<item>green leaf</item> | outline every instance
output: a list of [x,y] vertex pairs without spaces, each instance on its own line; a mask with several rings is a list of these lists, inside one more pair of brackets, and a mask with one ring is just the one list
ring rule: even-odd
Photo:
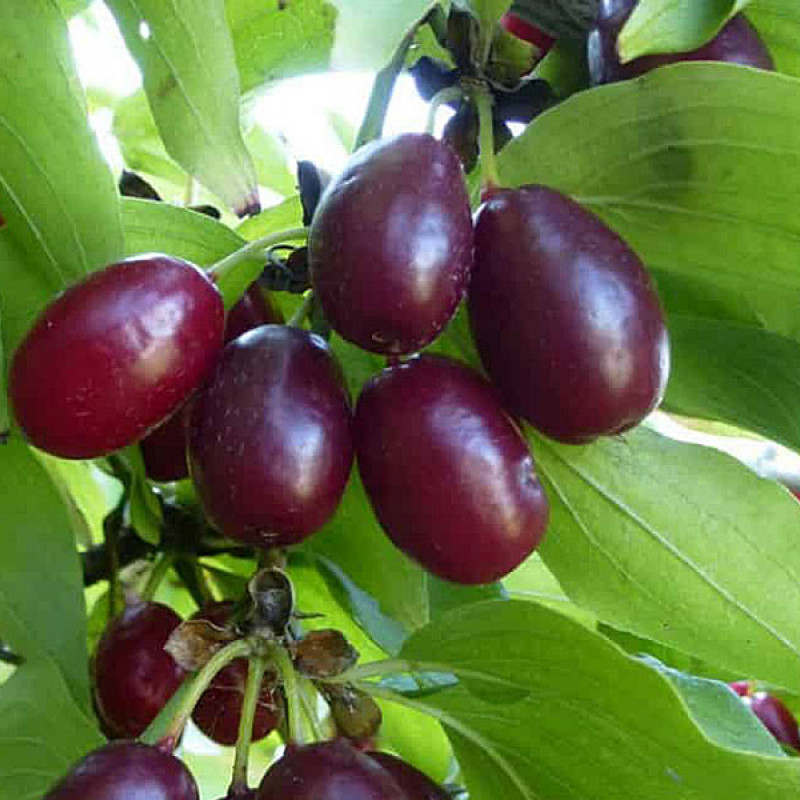
[[425,572],[397,549],[383,532],[375,518],[355,469],[340,506],[331,521],[304,545],[308,552],[324,559],[327,575],[340,583],[340,594],[358,623],[388,653],[396,653],[407,634],[425,624],[429,617],[427,586]]
[[71,516],[59,492],[46,471],[26,445],[16,436],[0,448],[0,509],[0,539],[3,555],[0,561],[0,630],[4,639],[26,660],[49,659],[62,676],[79,707],[89,709],[89,700],[84,607],[81,570],[75,544]]
[[10,432],[10,416],[6,384],[7,369],[3,341],[2,309],[0,306],[0,446]]
[[588,447],[563,446],[531,435],[537,464],[551,503],[551,526],[540,551],[544,561],[573,600],[615,627],[660,642],[741,674],[756,676],[796,691],[800,688],[800,629],[795,611],[800,600],[800,554],[786,533],[797,527],[797,502],[777,484],[761,479],[733,459],[714,450],[670,441],[642,427],[622,438],[602,440]]
[[680,693],[692,717],[711,741],[723,747],[735,750],[744,750],[779,757],[783,755],[781,747],[753,713],[731,689],[721,682],[698,677],[667,667],[654,658],[645,656],[643,661],[666,676]]
[[330,0],[339,12],[336,22],[335,41],[332,54],[332,62],[335,67],[351,69],[378,69],[384,67],[392,58],[405,35],[437,4],[440,0],[382,0],[381,4],[370,0]]
[[297,180],[293,170],[289,167],[289,155],[285,146],[276,136],[266,131],[259,125],[253,125],[250,130],[246,133],[245,140],[254,160],[259,184],[285,197],[292,195],[297,191]]
[[42,307],[52,295],[90,271],[121,256],[122,235],[116,189],[87,121],[85,102],[70,53],[66,22],[53,0],[34,0],[24,3],[0,3],[0,26],[3,42],[0,52],[0,213],[8,221],[0,236],[0,293],[3,308],[5,345],[9,353]]
[[63,14],[68,18],[83,12],[91,5],[91,0],[57,0],[58,5],[62,11]]
[[747,7],[747,15],[753,23],[767,46],[779,71],[800,78],[800,48],[796,45],[800,39],[800,5],[793,0],[759,0]]
[[669,320],[670,339],[673,353],[673,369],[664,407],[688,417],[725,421],[742,428],[756,432],[800,452],[800,349],[797,342],[762,330],[756,326],[685,315],[671,314]]
[[[669,313],[744,323],[795,340],[800,339],[800,320],[795,310],[800,302],[800,220],[786,201],[786,186],[800,185],[800,80],[724,64],[680,64],[652,72],[640,79],[577,94],[537,120],[499,154],[500,173],[509,184],[542,183],[569,193],[604,218],[642,257],[655,276],[666,308]],[[703,339],[681,336],[678,317],[670,396],[687,396],[679,382],[691,379],[691,393],[704,392],[708,410],[720,406],[715,385],[695,381],[696,372],[682,364],[697,364],[708,356],[709,346]],[[747,423],[772,438],[786,440],[787,421],[776,413],[774,399],[757,412],[751,402]],[[762,393],[785,396],[785,376],[760,370],[751,375],[764,383]],[[741,413],[741,400],[730,399],[731,413]],[[760,339],[762,348],[779,346],[767,337]],[[782,346],[783,360],[791,345]]]
[[623,64],[642,55],[688,51],[696,49],[714,37],[729,19],[749,4],[751,0],[640,0],[620,33],[618,47]]
[[[535,604],[512,600],[463,607],[414,634],[401,655],[418,667],[446,668],[463,680],[460,684],[420,699],[397,697],[401,703],[429,712],[442,722],[451,738],[473,800],[606,800],[610,798],[646,798],[650,800],[784,800],[800,791],[800,764],[796,760],[735,751],[710,741],[693,722],[688,709],[668,679],[658,671],[625,654],[607,640],[564,617]],[[515,702],[493,702],[491,696],[504,687],[518,695]],[[745,724],[737,709],[731,706],[725,725]]]
[[[17,800],[34,800],[40,797],[84,754],[104,742],[95,725],[76,703],[58,668],[50,658],[43,656],[21,666],[10,679],[0,687],[0,779],[5,797]],[[77,631],[66,628],[65,632],[77,636]]]
[[237,227],[237,233],[245,239],[251,241],[281,230],[292,228],[302,225],[303,213],[299,195],[295,195],[274,206],[270,207],[258,214],[247,219]]
[[239,82],[231,36],[226,22],[224,0],[173,0],[169,4],[158,0],[109,0],[108,5],[114,13],[129,49],[143,73],[144,86],[153,115],[168,153],[190,174],[241,215],[258,203],[255,168],[243,140],[239,122]]
[[226,0],[226,13],[234,44],[242,91],[249,92],[281,79],[324,70],[329,66],[336,15],[335,8],[323,0],[293,0],[287,3],[280,3],[275,0]]

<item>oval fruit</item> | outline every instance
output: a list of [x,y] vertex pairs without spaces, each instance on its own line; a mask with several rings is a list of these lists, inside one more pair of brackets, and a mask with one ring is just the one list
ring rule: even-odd
[[182,260],[163,255],[144,255],[113,264],[68,289],[46,308],[15,353],[11,364],[9,392],[17,419],[30,443],[60,457],[86,459],[101,456],[137,441],[173,412],[209,373],[222,346],[224,311],[219,291],[200,269]]
[[125,741],[112,743],[93,751],[76,764],[63,779],[46,794],[43,800],[146,800],[199,800],[197,785],[185,765],[172,755],[157,748],[136,742]]
[[189,469],[207,516],[226,536],[263,547],[283,546],[299,542],[322,526],[335,510],[345,488],[352,461],[351,414],[346,390],[326,342],[320,337],[297,328],[271,325],[252,330],[226,346],[212,380],[193,398],[188,429]]
[[472,331],[483,364],[507,407],[552,439],[575,444],[626,431],[640,422],[661,401],[669,373],[669,344],[663,315],[653,283],[636,254],[600,219],[567,196],[544,186],[527,186],[520,189],[499,191],[480,209],[476,226],[476,261],[469,291],[469,308]]
[[[241,658],[231,662],[217,674],[194,708],[192,719],[204,734],[219,744],[227,746],[236,745],[249,666],[247,659]],[[280,720],[281,714],[278,699],[270,687],[269,675],[262,683],[253,722],[252,741],[258,741],[264,738],[276,728]],[[234,607],[234,602],[219,602],[211,605],[194,615],[193,619],[204,619],[219,627],[225,627]]]
[[595,26],[589,34],[588,45],[588,60],[593,84],[609,83],[636,77],[663,65],[691,61],[710,61],[734,63],[773,71],[774,64],[769,52],[756,30],[743,14],[737,14],[728,21],[714,38],[696,50],[680,53],[669,53],[641,57],[622,65],[617,48],[618,36],[637,4],[637,0],[601,0]]
[[512,35],[537,47],[540,52],[540,59],[544,57],[552,48],[555,42],[554,38],[539,28],[518,15],[508,11],[501,18],[500,23],[505,30]]
[[282,757],[271,766],[263,778],[257,793],[258,800],[410,800],[385,770],[375,761],[342,740],[334,740],[303,746],[290,746]]
[[415,352],[432,341],[452,316],[465,290],[472,261],[472,225],[469,204],[459,161],[449,147],[426,134],[405,134],[366,145],[353,155],[342,173],[327,187],[312,222],[309,239],[309,260],[313,286],[328,322],[342,337],[372,352],[394,355]]
[[117,738],[136,738],[142,733],[166,704],[184,680],[186,673],[164,648],[171,634],[181,623],[181,618],[170,608],[159,603],[147,602],[129,607],[108,625],[98,644],[93,663],[95,707],[107,735]]
[[410,800],[451,800],[451,795],[422,772],[403,760],[388,753],[372,751],[367,754],[379,763],[393,778]]
[[395,545],[440,578],[464,584],[480,584],[495,581],[514,569],[539,545],[548,521],[548,502],[535,473],[533,460],[517,428],[502,408],[491,386],[474,372],[446,358],[423,356],[389,368],[366,384],[357,404],[354,430],[359,471],[378,520]]
[[756,692],[750,695],[744,696],[743,700],[778,742],[800,752],[800,732],[798,728],[798,723],[791,711],[777,698],[765,692]]
[[[186,440],[185,427],[188,408],[183,406],[142,440],[140,444],[147,477],[157,482],[169,482],[187,478],[189,473],[186,457]],[[282,316],[255,281],[228,313],[225,325],[224,342],[228,343],[245,332],[261,325],[282,323]]]

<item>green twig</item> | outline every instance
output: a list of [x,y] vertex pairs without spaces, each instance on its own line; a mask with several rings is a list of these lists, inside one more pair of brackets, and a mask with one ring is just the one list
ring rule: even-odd
[[407,54],[416,34],[416,25],[403,39],[388,65],[376,74],[364,118],[355,140],[354,150],[358,149],[367,143],[382,136],[384,123],[394,88],[396,80],[403,68]]
[[107,516],[103,523],[104,540],[108,564],[108,600],[107,617],[109,621],[115,618],[117,614],[117,608],[119,561],[118,547],[120,531],[123,521],[125,499]]
[[328,738],[322,729],[317,712],[316,702],[317,698],[316,690],[310,680],[301,676],[299,679],[300,696],[305,716],[311,728],[315,741],[323,741]]
[[205,574],[195,558],[179,558],[175,563],[175,570],[186,588],[199,608],[203,608],[215,600],[214,596],[206,579]]
[[229,273],[241,263],[251,258],[258,257],[262,252],[275,245],[290,240],[306,239],[309,229],[305,227],[295,227],[266,235],[247,244],[217,262],[208,269],[207,273],[218,282],[225,280]]
[[438,111],[442,105],[459,100],[463,95],[463,89],[459,86],[446,87],[435,94],[430,103],[428,113],[425,130],[429,134],[434,135],[436,116]]
[[263,678],[266,667],[266,660],[260,655],[250,656],[248,675],[243,698],[232,779],[229,794],[235,796],[237,792],[248,790],[248,768],[249,752],[252,741],[253,726]]

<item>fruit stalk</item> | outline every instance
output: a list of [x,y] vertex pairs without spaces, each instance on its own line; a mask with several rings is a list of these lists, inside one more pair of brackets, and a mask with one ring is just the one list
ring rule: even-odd
[[[239,272],[242,271],[242,265],[249,260],[259,257],[262,252],[275,245],[292,240],[306,240],[309,228],[303,227],[296,227],[265,235],[247,244],[215,263],[207,270],[207,274],[216,282],[223,296],[225,308],[230,309],[241,297],[246,289],[258,277],[258,273],[246,276],[246,280],[240,280]],[[241,286],[241,292],[232,288]]]
[[384,121],[393,92],[396,80],[403,68],[408,51],[415,38],[417,28],[415,25],[403,39],[394,54],[389,64],[377,73],[373,85],[364,117],[355,140],[353,150],[357,150],[365,144],[382,136]]
[[492,98],[491,93],[486,85],[476,83],[472,89],[473,98],[478,111],[479,121],[479,147],[481,170],[481,183],[483,192],[500,188],[501,184],[495,154],[492,109]]
[[145,601],[150,601],[154,596],[163,579],[176,559],[174,553],[162,553],[157,556],[149,575],[146,583],[140,594],[141,599]]
[[439,109],[442,105],[457,101],[462,97],[463,91],[459,85],[447,87],[436,93],[430,102],[425,128],[425,132],[432,135],[434,134],[436,116]]
[[313,290],[309,290],[306,294],[301,303],[286,324],[293,327],[301,327],[311,310],[314,300],[314,294]]
[[232,779],[229,794],[234,795],[240,791],[246,791],[248,787],[248,764],[249,752],[252,740],[253,727],[257,704],[259,700],[261,685],[266,667],[266,660],[261,656],[255,653],[250,659],[247,680],[243,697],[238,736],[236,746]]
[[298,682],[301,700],[306,719],[310,725],[313,736],[316,741],[325,741],[328,737],[322,729],[315,708],[317,698],[316,691],[312,683],[306,678],[300,676]]
[[241,639],[228,644],[213,655],[205,665],[191,679],[185,689],[179,690],[142,735],[141,740],[147,744],[157,745],[164,749],[174,749],[186,724],[190,718],[195,707],[218,673],[235,659],[250,656],[254,645],[247,639]]
[[305,744],[305,733],[303,728],[302,719],[303,712],[301,703],[300,688],[297,675],[288,653],[282,645],[274,643],[269,646],[268,654],[271,662],[279,672],[283,686],[286,700],[286,708],[288,735],[287,744]]

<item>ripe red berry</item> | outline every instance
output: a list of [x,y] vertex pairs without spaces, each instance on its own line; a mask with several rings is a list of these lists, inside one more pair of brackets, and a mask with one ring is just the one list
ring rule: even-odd
[[143,732],[165,705],[186,677],[186,673],[163,647],[182,620],[172,609],[158,603],[148,602],[131,606],[109,624],[98,644],[93,663],[95,706],[107,735],[117,738],[135,738]]
[[316,211],[310,231],[309,254],[312,282],[327,320],[340,335],[369,351],[395,355],[417,351],[433,340],[451,318],[463,294],[472,261],[472,225],[468,199],[459,161],[449,147],[426,134],[406,134],[372,143],[360,149],[337,178],[328,187]]
[[44,796],[43,800],[198,800],[199,794],[195,781],[185,765],[172,755],[155,748],[136,742],[125,741],[112,743],[92,752],[72,767],[66,776]]
[[[241,658],[233,661],[218,673],[195,707],[192,716],[194,723],[211,739],[221,745],[231,746],[236,744],[241,716],[243,699],[249,667],[247,659]],[[262,685],[253,722],[252,741],[258,741],[264,738],[276,728],[281,718],[280,699],[272,690],[268,674]],[[234,606],[233,602],[219,602],[211,605],[194,615],[193,619],[203,619],[223,628],[228,622]]]
[[369,752],[368,755],[375,760],[388,772],[410,800],[451,800],[451,796],[441,787],[420,771],[410,764],[397,757],[387,753],[379,752]]
[[94,458],[136,442],[174,411],[212,369],[222,343],[224,312],[221,295],[201,270],[185,261],[163,255],[147,255],[119,262],[91,275],[59,296],[41,315],[15,353],[11,365],[9,392],[18,422],[32,445],[64,458]]
[[271,325],[252,330],[226,346],[212,380],[193,398],[188,433],[188,449],[191,474],[207,516],[226,536],[265,547],[282,546],[299,542],[322,526],[333,513],[344,491],[352,461],[351,414],[346,390],[326,342],[318,336],[296,328]]
[[501,24],[507,32],[520,39],[536,46],[541,52],[541,57],[547,54],[555,42],[555,39],[536,26],[524,19],[509,11],[505,13],[501,19]]
[[469,311],[474,338],[484,366],[508,408],[550,437],[568,443],[584,443],[602,435],[617,434],[635,426],[661,402],[669,371],[669,344],[663,315],[653,283],[636,254],[600,219],[567,196],[541,185],[497,192],[480,210],[476,226],[476,259],[469,291]]
[[399,787],[389,773],[375,761],[342,740],[335,740],[297,747],[289,747],[281,759],[272,765],[263,778],[257,793],[258,800],[411,800]]
[[789,709],[777,698],[765,692],[758,692],[742,698],[745,702],[774,737],[780,743],[800,751],[800,734],[797,721]]
[[747,681],[737,681],[728,684],[729,688],[731,688],[737,695],[741,697],[745,697],[751,694],[751,684]]
[[396,546],[439,577],[468,585],[495,581],[515,568],[539,545],[548,520],[548,501],[535,473],[533,461],[519,430],[502,408],[492,387],[473,371],[442,357],[423,356],[387,369],[365,386],[357,405],[355,423],[356,450],[361,477],[379,522]]
[[[178,481],[187,477],[189,473],[186,455],[186,422],[188,407],[183,406],[142,440],[140,445],[147,475],[151,480],[162,482]],[[265,295],[257,283],[253,283],[242,297],[231,309],[226,319],[224,338],[225,343],[232,341],[243,333],[256,327],[267,324],[280,324],[283,320],[280,312]]]
[[714,38],[699,48],[690,52],[661,54],[641,57],[625,64],[621,63],[617,47],[619,34],[636,6],[639,0],[601,0],[596,25],[589,35],[588,46],[590,71],[593,83],[598,84],[613,82],[639,76],[658,67],[674,63],[689,61],[711,61],[735,63],[767,70],[774,70],[774,64],[769,52],[756,30],[743,14],[739,14],[730,19]]

